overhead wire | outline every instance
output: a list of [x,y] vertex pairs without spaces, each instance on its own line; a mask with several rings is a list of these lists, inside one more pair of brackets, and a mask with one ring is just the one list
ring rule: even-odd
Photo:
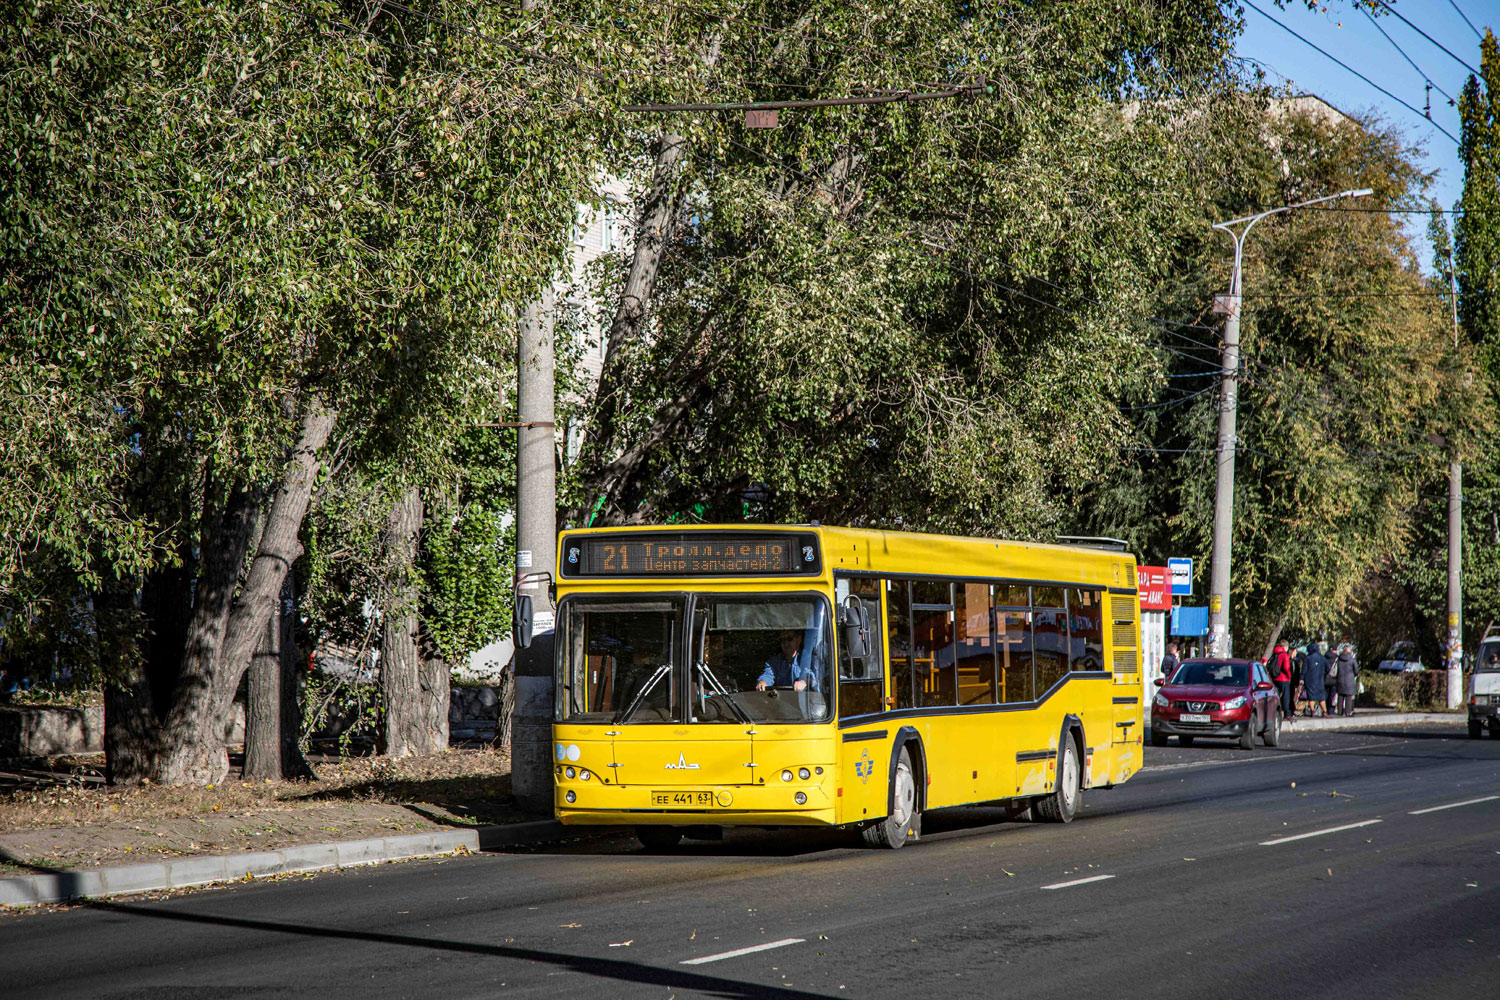
[[1367,8],[1361,7],[1361,11],[1369,21],[1423,79],[1428,86],[1437,90],[1443,96],[1448,99],[1450,106],[1456,105],[1456,99],[1441,88],[1431,78],[1405,51],[1385,30]]
[[1368,0],[1373,3],[1388,11],[1398,19],[1453,59],[1478,78],[1482,79],[1482,74],[1476,69],[1403,15],[1399,11],[1384,0]]
[[1260,8],[1251,0],[1242,0],[1247,6],[1358,78],[1376,90],[1400,104],[1409,110],[1457,144],[1459,140],[1440,125],[1418,109],[1376,83],[1367,76],[1308,39],[1275,17]]
[[1450,4],[1453,8],[1470,28],[1477,38],[1482,38],[1482,35],[1459,6],[1455,0],[1449,0]]

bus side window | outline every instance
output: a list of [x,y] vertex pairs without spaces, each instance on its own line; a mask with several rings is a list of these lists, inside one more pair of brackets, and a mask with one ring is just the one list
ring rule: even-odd
[[919,580],[912,583],[912,605],[913,660],[919,691],[917,697],[921,707],[942,707],[956,705],[954,630],[954,609],[951,584],[946,581]]
[[958,699],[960,705],[995,703],[995,655],[989,585],[982,583],[962,583],[955,585],[955,622],[957,631]]
[[897,709],[915,707],[910,654],[911,648],[910,595],[907,581],[900,580],[886,580],[886,589],[888,644],[888,662]]
[[865,609],[870,626],[868,655],[862,661],[853,661],[841,645],[839,664],[839,716],[844,717],[880,712],[883,707],[884,654],[883,629],[880,614],[880,580],[864,578],[852,578],[838,581],[837,590],[841,605],[846,594],[855,595]]
[[1070,669],[1074,671],[1097,671],[1103,668],[1102,594],[1099,590],[1083,589],[1073,589],[1068,593],[1070,632]]

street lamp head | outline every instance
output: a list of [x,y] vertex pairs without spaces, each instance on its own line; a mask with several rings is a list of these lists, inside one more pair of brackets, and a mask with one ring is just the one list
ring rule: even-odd
[[1373,194],[1373,189],[1367,188],[1360,189],[1343,192],[1344,196],[1355,197],[1359,197],[1371,195]]

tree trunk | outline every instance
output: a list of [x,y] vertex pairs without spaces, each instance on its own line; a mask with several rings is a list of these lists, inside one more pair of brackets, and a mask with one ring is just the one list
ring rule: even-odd
[[[126,728],[116,740],[105,734],[117,753],[110,767],[116,781],[151,780],[162,784],[219,783],[227,773],[228,761],[224,746],[224,726],[241,679],[276,610],[286,572],[302,550],[297,536],[312,493],[321,450],[335,426],[337,414],[314,397],[305,409],[298,439],[264,520],[264,527],[245,581],[236,596],[236,587],[255,529],[260,506],[248,490],[235,489],[222,509],[206,511],[200,530],[200,562],[193,609],[174,679],[172,696],[158,728],[140,713],[142,678],[132,678],[116,690],[114,719]],[[155,731],[155,741],[142,738],[141,725]],[[171,667],[151,664],[151,672]]]
[[280,615],[274,615],[264,628],[262,643],[253,654],[248,677],[244,758],[244,778],[251,781],[273,780],[282,778],[281,739],[281,629]]
[[295,590],[292,575],[288,574],[284,583],[279,610],[267,624],[262,644],[253,655],[248,674],[244,775],[247,780],[274,780],[314,776],[300,750],[298,740],[301,718],[299,709],[295,639]]
[[[383,753],[398,757],[433,752],[434,735],[430,725],[430,714],[424,702],[422,665],[417,640],[417,594],[412,577],[423,510],[420,492],[414,487],[407,489],[394,504],[388,518],[382,543],[389,582],[382,612],[380,668],[385,705]],[[443,717],[446,736],[446,705]]]
[[[606,469],[619,450],[617,419],[626,402],[624,391],[628,376],[631,349],[641,342],[662,259],[675,221],[682,212],[686,191],[679,181],[686,140],[682,135],[670,130],[662,132],[658,144],[651,186],[644,201],[637,228],[631,265],[606,340],[605,353],[587,434],[583,497],[588,503],[603,490]],[[572,512],[572,519],[581,521],[588,508]]]
[[1268,660],[1274,647],[1279,639],[1283,630],[1288,616],[1284,613],[1278,620],[1276,625],[1268,640],[1260,659],[1264,661]]
[[435,656],[422,659],[420,678],[423,731],[428,740],[421,753],[440,753],[448,748],[450,735],[449,714],[451,699],[451,669],[447,661]]

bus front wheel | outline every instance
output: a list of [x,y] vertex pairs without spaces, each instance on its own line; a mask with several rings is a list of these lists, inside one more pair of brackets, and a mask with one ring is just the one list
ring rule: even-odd
[[1058,778],[1054,791],[1049,795],[1037,800],[1033,808],[1038,817],[1049,822],[1069,823],[1076,814],[1081,796],[1081,773],[1076,744],[1071,735],[1066,733],[1063,744]]
[[897,849],[918,835],[920,828],[920,814],[916,807],[916,784],[908,750],[904,746],[899,753],[892,781],[892,802],[889,816],[863,829],[862,836],[869,846]]
[[663,826],[642,826],[636,827],[636,837],[647,850],[659,851],[670,850],[679,844],[683,836],[683,830],[677,827]]

